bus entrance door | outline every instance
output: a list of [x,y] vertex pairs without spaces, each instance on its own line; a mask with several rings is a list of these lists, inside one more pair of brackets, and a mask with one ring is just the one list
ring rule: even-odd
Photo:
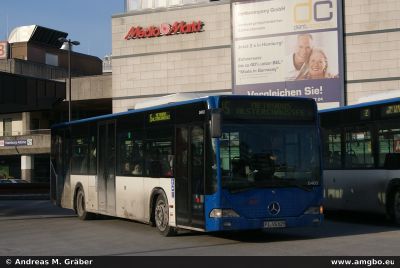
[[178,225],[187,226],[204,229],[204,155],[204,127],[198,125],[186,126],[176,127],[176,162],[175,166],[176,208],[176,221]]
[[115,122],[103,122],[98,124],[98,166],[97,164],[98,172],[97,171],[98,177],[97,179],[98,181],[97,187],[98,193],[98,210],[105,214],[111,215],[115,215],[116,208],[115,189]]

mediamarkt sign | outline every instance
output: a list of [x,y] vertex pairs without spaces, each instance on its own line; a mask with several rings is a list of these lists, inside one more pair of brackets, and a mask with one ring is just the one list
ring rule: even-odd
[[203,31],[204,24],[202,21],[194,22],[189,24],[183,21],[179,22],[175,22],[171,25],[166,23],[161,24],[160,27],[155,26],[151,26],[147,28],[143,28],[139,26],[135,27],[131,27],[131,28],[125,37],[125,41],[126,40],[157,37],[164,36],[180,34],[186,34],[199,32]]

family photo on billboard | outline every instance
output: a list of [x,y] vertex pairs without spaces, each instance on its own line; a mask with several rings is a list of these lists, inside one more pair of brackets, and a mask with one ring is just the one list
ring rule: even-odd
[[234,22],[233,20],[234,48],[233,55],[234,65],[233,90],[234,94],[313,98],[321,109],[341,106],[344,102],[343,93],[344,85],[343,48],[342,5],[340,1],[298,0],[256,0],[235,2],[233,6]]
[[286,67],[287,71],[285,80],[288,81],[300,80],[323,79],[338,78],[339,71],[337,50],[337,43],[335,42],[337,33],[333,31],[332,32],[310,33],[304,33],[296,35],[287,36],[285,41],[287,57],[286,58]]

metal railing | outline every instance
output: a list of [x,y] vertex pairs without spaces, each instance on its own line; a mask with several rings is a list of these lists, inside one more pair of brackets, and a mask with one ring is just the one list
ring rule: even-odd
[[108,73],[112,72],[112,64],[110,60],[109,62],[103,61],[103,62],[103,73]]
[[64,81],[67,76],[67,70],[60,67],[47,65],[42,63],[38,63],[30,61],[18,59],[8,59],[6,60],[0,60],[0,71],[34,77],[55,80],[60,80]]

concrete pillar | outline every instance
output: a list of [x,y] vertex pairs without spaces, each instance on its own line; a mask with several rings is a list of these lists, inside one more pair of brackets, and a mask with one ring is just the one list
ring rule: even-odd
[[34,156],[26,155],[22,155],[21,158],[21,179],[25,180],[29,182],[32,182],[33,177],[34,163]]
[[31,118],[31,113],[29,112],[23,112],[22,115],[22,135],[29,135]]

